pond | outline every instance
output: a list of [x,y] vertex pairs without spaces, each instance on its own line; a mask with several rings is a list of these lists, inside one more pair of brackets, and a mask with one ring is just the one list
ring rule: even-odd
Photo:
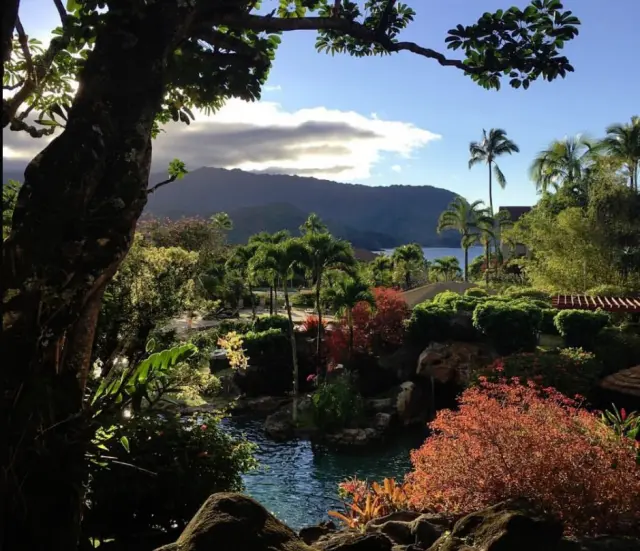
[[246,438],[257,445],[256,456],[261,465],[259,469],[244,476],[246,493],[256,499],[278,518],[294,530],[326,520],[328,510],[339,508],[341,504],[337,496],[337,485],[345,479],[354,476],[364,479],[381,481],[386,477],[402,478],[410,469],[409,451],[420,446],[426,437],[426,430],[418,429],[405,433],[378,449],[348,453],[332,451],[303,440],[281,443],[273,442],[264,436],[263,421],[237,418],[223,420],[223,425],[233,434],[244,433]]

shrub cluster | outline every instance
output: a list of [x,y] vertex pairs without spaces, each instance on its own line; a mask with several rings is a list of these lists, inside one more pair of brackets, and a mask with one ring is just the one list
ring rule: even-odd
[[563,310],[558,313],[555,318],[555,324],[558,331],[564,339],[566,346],[571,347],[581,347],[590,350],[594,345],[596,338],[600,331],[610,323],[610,318],[608,314],[600,310],[593,311],[583,310]]
[[623,331],[619,329],[611,327],[606,327],[597,336],[593,349],[596,356],[603,366],[603,370],[602,375],[605,376],[640,364],[640,335]]
[[291,306],[298,308],[315,308],[315,294],[306,292],[300,292],[291,295],[290,298]]
[[505,355],[523,351],[533,351],[537,343],[537,335],[541,323],[542,315],[540,308],[525,301],[504,302],[489,300],[477,306],[473,314],[473,326],[484,335],[498,352]]
[[361,395],[357,391],[350,377],[345,375],[337,378],[333,381],[322,383],[312,397],[312,411],[315,425],[324,432],[336,431],[360,420],[364,410],[364,402]]
[[468,288],[464,293],[465,296],[477,297],[479,298],[488,297],[488,295],[487,291],[481,288]]
[[479,374],[493,382],[497,382],[504,378],[510,379],[516,377],[524,381],[532,381],[543,387],[553,387],[567,396],[587,396],[597,381],[602,368],[594,354],[578,349],[567,348],[557,351],[526,353],[516,354],[496,359],[493,364]]
[[534,385],[483,383],[478,387],[469,388],[462,394],[458,411],[441,410],[430,427],[434,432],[419,450],[412,452],[413,471],[408,475],[410,503],[419,510],[444,511],[450,514],[466,514],[510,498],[527,498],[562,519],[568,532],[578,534],[637,533],[640,526],[640,471],[636,464],[635,442],[618,436],[595,415],[578,407],[576,403],[551,388],[544,391]]
[[516,299],[520,298],[533,299],[544,301],[549,307],[551,304],[551,295],[547,292],[536,289],[517,286],[508,287],[504,292],[504,296],[510,299]]
[[452,312],[450,308],[429,302],[425,302],[415,306],[410,317],[406,323],[406,337],[408,341],[415,345],[425,346],[434,341],[443,341],[448,339],[450,332],[450,323],[452,316]]

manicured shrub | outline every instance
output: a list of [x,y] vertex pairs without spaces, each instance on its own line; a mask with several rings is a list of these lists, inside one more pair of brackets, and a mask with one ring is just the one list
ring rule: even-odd
[[481,298],[485,297],[489,297],[487,291],[481,288],[468,288],[464,293],[465,296],[477,297]]
[[640,470],[636,464],[635,442],[617,435],[600,421],[598,416],[578,407],[576,403],[554,390],[519,384],[495,384],[484,381],[480,387],[469,388],[461,395],[459,410],[441,410],[431,426],[433,433],[419,450],[412,452],[413,471],[408,476],[410,502],[414,508],[458,515],[466,514],[510,498],[525,498],[562,518],[567,532],[582,535],[609,533],[638,533],[640,525]]
[[542,317],[540,327],[540,332],[545,334],[552,335],[559,335],[558,329],[555,324],[555,317],[559,311],[552,308],[544,308],[540,311],[542,312]]
[[555,316],[555,325],[568,347],[591,349],[594,345],[597,336],[600,331],[610,323],[610,318],[607,313],[599,310],[594,311],[582,310],[562,310]]
[[[138,542],[141,537],[151,541],[154,536],[173,542],[209,495],[221,491],[241,491],[243,487],[241,475],[256,466],[251,454],[254,447],[245,440],[234,438],[222,429],[219,417],[206,413],[187,418],[176,415],[159,415],[154,413],[133,418],[118,429],[106,445],[108,449],[105,455],[114,456],[126,464],[112,463],[104,467],[92,464],[87,500],[89,504],[84,513],[83,524],[83,536],[106,540],[115,539],[124,547],[126,542]],[[126,436],[130,451],[126,453],[119,441]]]
[[253,323],[252,326],[253,331],[260,332],[272,329],[277,329],[283,332],[287,332],[289,329],[289,324],[287,316],[279,315],[263,315],[256,318]]
[[272,328],[262,331],[251,331],[243,335],[243,344],[247,355],[250,359],[252,364],[259,365],[257,362],[260,358],[265,359],[274,355],[279,356],[283,349],[288,351],[288,335],[276,328]]
[[406,324],[406,337],[409,342],[417,345],[426,346],[431,342],[435,342],[447,340],[450,336],[451,328],[450,324],[452,317],[452,309],[428,302],[417,305],[413,310],[410,318]]
[[539,329],[542,317],[541,310],[535,306],[525,302],[517,303],[513,302],[509,303],[489,300],[477,306],[473,314],[473,323],[475,328],[485,336],[499,353],[505,355],[523,351],[531,351],[535,349],[537,342],[537,333]]
[[578,349],[567,348],[559,351],[524,353],[499,358],[490,366],[478,375],[487,377],[491,382],[498,382],[500,379],[518,377],[524,382],[529,381],[535,382],[543,387],[553,387],[564,394],[571,397],[576,395],[587,396],[599,377],[601,366],[594,354]]
[[600,332],[596,338],[593,348],[596,356],[603,366],[603,370],[602,375],[605,376],[640,364],[640,335],[624,331],[617,328],[607,327]]
[[546,302],[550,307],[551,303],[551,295],[544,291],[538,289],[515,286],[507,288],[504,292],[503,295],[512,299],[525,298],[540,300]]
[[361,395],[357,391],[349,376],[344,375],[330,382],[322,383],[312,397],[312,412],[315,425],[323,431],[328,432],[335,431],[356,423],[361,419],[364,409],[364,402]]
[[451,307],[451,305],[462,298],[462,295],[453,291],[448,291],[448,290],[437,294],[432,300],[432,303],[435,304],[446,307]]
[[306,292],[300,292],[290,295],[291,306],[299,308],[315,308],[315,294]]

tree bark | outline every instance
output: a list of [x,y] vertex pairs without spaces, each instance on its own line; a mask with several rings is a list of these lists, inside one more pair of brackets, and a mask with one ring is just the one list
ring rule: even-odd
[[464,247],[464,281],[468,283],[468,247]]
[[10,58],[12,49],[12,42],[15,25],[19,9],[20,0],[4,0],[2,12],[2,64],[6,63]]
[[292,414],[294,423],[297,422],[298,406],[299,372],[296,341],[295,336],[294,326],[292,318],[291,308],[285,277],[283,287],[285,306],[289,323],[289,335],[291,346],[293,366],[293,399]]
[[322,308],[320,299],[321,285],[321,273],[319,269],[317,274],[316,283],[316,306],[318,314],[318,326],[316,350],[318,365],[318,373],[320,380],[324,380],[326,375],[326,371],[321,352],[322,352],[323,325],[322,324]]
[[12,233],[3,243],[2,289],[4,311],[1,341],[3,358],[2,383],[4,405],[2,434],[5,445],[2,451],[3,541],[7,548],[36,551],[56,549],[73,551],[77,546],[86,477],[86,452],[95,429],[90,424],[91,413],[84,408],[84,389],[102,293],[130,247],[137,220],[146,202],[151,153],[151,130],[165,91],[164,68],[181,30],[186,26],[189,12],[169,0],[155,3],[138,16],[127,18],[117,11],[109,15],[82,72],[66,128],[29,164],[13,217]]

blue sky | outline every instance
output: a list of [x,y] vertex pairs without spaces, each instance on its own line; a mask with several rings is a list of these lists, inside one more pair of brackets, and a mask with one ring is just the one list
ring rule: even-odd
[[[565,0],[564,5],[582,20],[580,35],[564,49],[576,71],[565,79],[552,82],[536,82],[526,91],[504,87],[500,92],[483,90],[455,68],[441,68],[436,62],[408,53],[378,58],[357,59],[346,56],[333,57],[314,53],[314,33],[289,33],[285,35],[269,79],[270,92],[266,90],[262,99],[280,104],[280,109],[289,113],[312,108],[322,118],[323,109],[334,113],[355,111],[364,117],[407,123],[441,136],[421,147],[411,147],[410,160],[397,151],[380,150],[368,177],[352,177],[350,181],[374,185],[404,184],[415,185],[427,184],[450,189],[470,199],[488,199],[486,167],[467,168],[468,141],[480,139],[482,128],[503,127],[520,146],[521,154],[499,160],[508,182],[506,190],[495,190],[494,199],[498,205],[531,204],[536,200],[535,191],[527,176],[527,168],[533,156],[553,139],[582,132],[595,136],[601,135],[608,124],[627,120],[640,112],[638,53],[640,49],[640,0]],[[524,8],[529,2],[520,0],[408,0],[417,13],[415,21],[401,37],[444,52],[445,32],[459,23],[471,24],[484,12],[517,5]],[[44,37],[56,23],[54,6],[44,0],[22,0],[21,16],[29,34]]]

